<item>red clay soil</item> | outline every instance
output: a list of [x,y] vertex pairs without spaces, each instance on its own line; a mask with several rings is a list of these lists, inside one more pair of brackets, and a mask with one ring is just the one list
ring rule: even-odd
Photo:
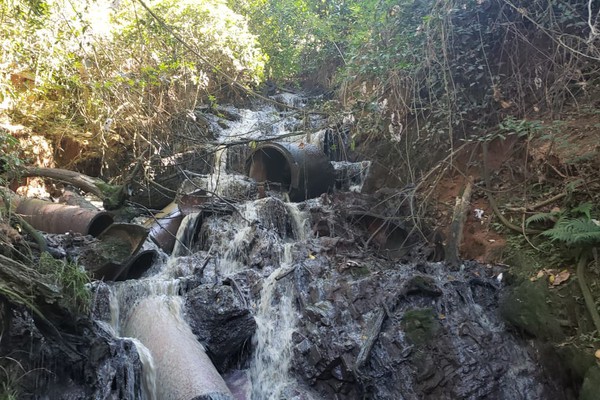
[[[546,185],[554,195],[564,190],[566,184],[579,180],[587,182],[600,182],[600,113],[584,114],[574,113],[561,121],[559,130],[553,123],[545,124],[538,136],[527,145],[526,139],[511,136],[504,140],[494,140],[488,146],[488,169],[492,184],[492,192],[500,208],[504,211],[509,202],[513,205],[523,205],[524,187],[532,188],[535,183]],[[437,230],[448,237],[448,231],[456,199],[464,190],[468,177],[472,177],[475,184],[468,213],[463,232],[463,240],[460,246],[461,257],[490,263],[502,262],[506,239],[491,226],[500,223],[489,203],[483,176],[481,143],[473,143],[454,157],[452,168],[447,169],[443,178],[434,185],[432,196],[435,200],[434,216],[438,225]],[[535,212],[548,211],[550,208],[563,205],[557,202]],[[528,205],[545,198],[543,197],[534,200],[528,192]]]

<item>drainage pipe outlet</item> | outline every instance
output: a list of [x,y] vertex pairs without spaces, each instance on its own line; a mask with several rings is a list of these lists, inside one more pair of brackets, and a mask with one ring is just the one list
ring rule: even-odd
[[319,147],[313,144],[280,142],[268,142],[259,146],[251,153],[246,162],[246,172],[248,176],[260,183],[264,182],[281,184],[281,190],[288,193],[290,200],[297,202],[316,197],[326,192],[333,186],[335,179],[334,169],[328,158]]
[[75,206],[52,203],[47,201],[36,199],[21,199],[17,207],[16,211],[21,217],[35,228],[35,229],[49,233],[61,233],[72,232],[87,235],[97,236],[110,226],[113,222],[113,218],[106,212],[90,210]]

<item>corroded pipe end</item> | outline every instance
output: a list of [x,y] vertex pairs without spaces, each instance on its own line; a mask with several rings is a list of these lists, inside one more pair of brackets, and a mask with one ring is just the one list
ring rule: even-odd
[[128,262],[123,274],[121,274],[125,276],[120,276],[119,280],[137,279],[141,278],[144,273],[151,267],[158,253],[154,250],[145,250],[140,252],[131,258]]
[[112,216],[105,212],[98,212],[91,220],[88,225],[87,234],[97,237],[101,233],[106,230],[109,226],[113,224],[114,220]]
[[17,206],[16,212],[19,214],[36,229],[49,233],[59,233],[72,232],[97,236],[106,229],[113,223],[113,218],[106,212],[84,209],[79,207],[52,203],[47,201],[36,199],[22,199]]
[[318,196],[326,192],[333,186],[335,179],[335,172],[327,156],[314,144],[278,142],[268,142],[259,146],[251,153],[246,162],[246,172],[249,177],[259,182],[274,182],[280,184],[282,190],[287,192],[292,201],[301,201]]

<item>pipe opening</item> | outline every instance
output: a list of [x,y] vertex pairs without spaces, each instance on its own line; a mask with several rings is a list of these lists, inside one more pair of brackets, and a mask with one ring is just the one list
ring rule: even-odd
[[249,173],[249,177],[258,182],[266,182],[264,181],[275,182],[281,184],[282,190],[288,191],[290,188],[292,180],[290,163],[283,153],[274,148],[264,148],[256,151],[252,156],[252,158]]
[[88,234],[96,237],[106,230],[109,226],[113,224],[114,220],[112,216],[107,213],[102,212],[93,217],[88,226],[87,233]]
[[126,271],[125,270],[126,276],[120,277],[123,279],[137,279],[141,278],[144,273],[151,267],[157,254],[157,252],[153,250],[147,250],[139,253],[130,261]]

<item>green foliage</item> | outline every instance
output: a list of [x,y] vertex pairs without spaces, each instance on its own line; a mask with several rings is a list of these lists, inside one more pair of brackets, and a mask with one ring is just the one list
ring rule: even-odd
[[21,362],[14,358],[7,356],[0,357],[0,400],[17,400],[23,398],[24,392],[23,388],[21,387],[22,381],[31,371],[27,371]]
[[515,135],[519,137],[529,137],[534,135],[542,129],[542,125],[540,121],[534,120],[517,119],[512,116],[507,116],[499,125],[500,130],[504,132],[508,135]]
[[[238,86],[256,86],[263,80],[266,58],[244,17],[227,6],[225,1],[184,1],[166,0],[147,2],[167,27],[153,17],[136,1],[89,0],[75,1],[8,0],[0,4],[0,102],[0,113],[7,109],[14,121],[49,136],[56,135],[57,148],[62,147],[63,140],[80,144],[86,150],[80,159],[65,161],[86,163],[89,159],[109,170],[121,172],[124,160],[134,159],[151,148],[151,154],[180,151],[184,144],[173,139],[173,126],[178,124],[178,135],[201,141],[208,132],[189,118],[195,107],[210,98],[231,100],[243,94]],[[78,165],[62,165],[77,169]],[[184,131],[189,128],[194,134]]]
[[[539,238],[530,238],[528,242],[522,235],[512,234],[507,235],[507,245],[504,257],[507,263],[514,267],[513,272],[522,278],[527,279],[542,269],[547,268],[558,268],[564,264],[568,256],[561,247],[559,243]],[[531,245],[532,241],[535,247]]]
[[39,264],[39,269],[42,274],[46,275],[50,282],[58,286],[61,290],[63,297],[63,306],[77,313],[86,313],[89,309],[91,302],[91,293],[87,285],[90,281],[89,276],[85,270],[75,263],[54,259],[49,253],[41,253]]
[[[249,20],[250,29],[257,34],[262,49],[268,55],[267,74],[269,78],[281,81],[290,79],[299,74],[311,64],[318,64],[313,59],[324,50],[332,33],[329,20],[326,16],[329,3],[324,1],[320,3],[308,0],[229,0],[230,7],[243,13]],[[326,61],[321,57],[318,61]]]
[[554,222],[553,227],[544,231],[542,234],[554,241],[560,242],[573,247],[584,247],[600,243],[600,224],[596,219],[592,218],[594,207],[592,203],[586,202],[564,212],[539,213],[530,217],[525,221],[527,226],[533,223],[538,223],[550,221]]
[[[11,172],[17,172],[19,168],[22,164],[22,160],[18,157],[19,151],[19,141],[7,132],[0,128],[0,173]],[[4,179],[0,177],[0,184],[5,184]]]
[[600,243],[600,225],[598,221],[587,218],[578,218],[574,219],[562,218],[557,221],[554,227],[543,232],[542,235],[549,237],[551,240],[563,242],[569,246],[585,246]]
[[[171,28],[167,29],[146,12],[142,18],[132,18],[131,9],[125,8],[115,17],[122,24],[119,32],[115,32],[115,40],[131,47],[122,50],[134,50],[142,63],[138,67],[140,72],[146,76],[142,81],[156,85],[186,77],[193,82],[209,84],[211,80],[221,81],[223,77],[216,73],[215,69],[225,73],[238,82],[257,84],[262,80],[265,58],[259,47],[256,36],[250,33],[246,20],[227,6],[224,1],[164,0],[153,3],[152,9]],[[184,47],[169,29],[194,48],[202,56],[201,60]],[[123,53],[120,58],[123,62],[129,58]]]
[[547,222],[556,222],[562,213],[559,211],[553,211],[549,212],[538,213],[531,216],[526,219],[526,225],[528,228],[530,224],[537,224]]

